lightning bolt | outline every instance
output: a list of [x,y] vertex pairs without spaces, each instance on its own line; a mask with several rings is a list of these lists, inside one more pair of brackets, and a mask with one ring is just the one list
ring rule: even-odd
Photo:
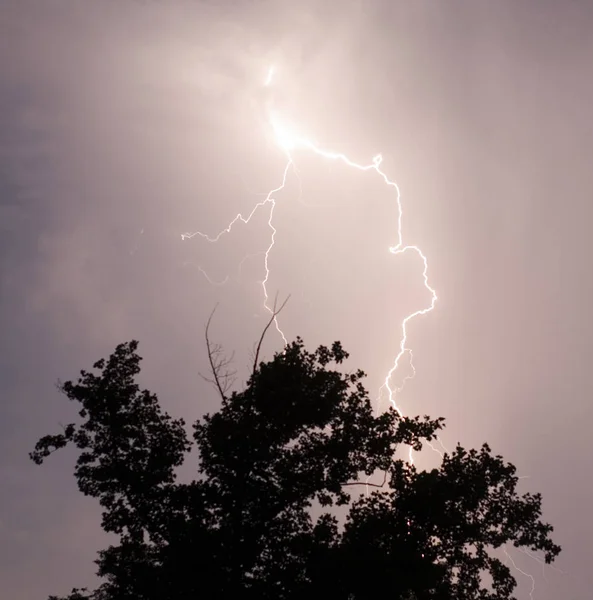
[[[397,210],[396,233],[396,244],[388,248],[391,254],[396,256],[408,253],[414,253],[420,257],[423,265],[422,275],[424,287],[430,295],[430,301],[427,305],[408,314],[401,322],[401,335],[396,356],[379,389],[377,410],[379,410],[383,392],[387,392],[387,399],[400,416],[405,416],[396,401],[396,397],[416,374],[412,350],[407,347],[408,337],[408,326],[413,320],[434,310],[437,300],[437,293],[429,282],[428,273],[429,267],[427,258],[419,246],[404,244],[403,227],[403,208],[400,190],[396,182],[390,179],[381,167],[383,159],[381,154],[376,155],[370,163],[364,164],[357,163],[344,154],[325,149],[307,137],[300,134],[296,128],[283,120],[276,111],[270,110],[268,116],[268,123],[274,132],[276,143],[287,158],[279,185],[268,192],[264,199],[256,203],[246,217],[239,213],[217,234],[212,236],[200,231],[181,233],[181,240],[187,240],[198,236],[211,243],[216,243],[225,235],[230,234],[238,222],[247,225],[259,210],[269,206],[268,226],[271,232],[269,244],[263,254],[265,276],[261,283],[264,299],[263,306],[272,316],[274,313],[267,286],[270,275],[269,258],[276,241],[277,230],[274,225],[274,215],[277,202],[275,195],[284,189],[291,169],[299,176],[292,154],[297,150],[308,151],[324,159],[345,163],[348,167],[364,172],[373,171],[379,176],[386,186],[394,191]],[[398,387],[393,387],[391,382],[406,352],[409,357],[410,375],[405,376]],[[530,600],[534,600],[535,584],[535,577],[518,567],[506,548],[502,548],[507,560],[521,574],[531,580]],[[271,65],[264,80],[264,87],[270,87],[273,83],[276,69]],[[443,450],[430,443],[426,444],[443,458],[443,452],[448,452],[441,439],[435,438]],[[285,345],[289,343],[275,316],[274,324]],[[200,271],[213,285],[223,285],[229,277],[221,282],[214,282],[202,267],[198,267]],[[413,449],[409,447],[409,463],[414,464]],[[529,553],[524,553],[539,563],[544,564],[539,558]],[[239,267],[252,254],[243,258]]]
[[[415,376],[416,372],[412,359],[412,351],[407,347],[408,335],[408,325],[414,318],[427,314],[434,309],[437,299],[436,291],[429,285],[428,272],[428,261],[426,256],[418,246],[405,244],[402,231],[403,209],[400,190],[396,182],[390,179],[381,167],[383,159],[381,154],[376,155],[369,164],[359,164],[344,154],[324,149],[307,137],[303,136],[290,124],[283,121],[277,112],[269,111],[268,122],[274,133],[276,142],[285,155],[287,160],[279,185],[269,191],[265,198],[256,204],[247,216],[239,213],[218,234],[211,236],[200,231],[181,233],[181,239],[186,240],[198,236],[212,243],[218,242],[222,236],[229,234],[238,223],[248,224],[256,213],[263,208],[269,206],[268,226],[271,232],[270,242],[264,253],[264,263],[265,275],[261,283],[264,299],[264,308],[273,315],[267,284],[270,276],[269,258],[275,244],[277,231],[274,225],[274,215],[277,204],[275,195],[284,189],[291,169],[296,170],[293,154],[296,150],[309,151],[323,159],[341,162],[354,169],[365,172],[372,171],[381,178],[385,185],[394,191],[397,209],[396,244],[388,248],[390,253],[396,256],[415,252],[420,258],[423,265],[422,275],[425,289],[430,293],[430,303],[406,316],[401,323],[401,336],[398,351],[379,391],[379,400],[385,390],[388,400],[401,417],[403,413],[396,401],[396,395],[402,391],[405,384]],[[412,374],[407,376],[399,387],[392,387],[391,381],[405,353],[409,353]],[[273,83],[276,67],[272,66],[268,71],[263,86],[270,87]],[[275,317],[274,324],[285,345],[289,342]],[[410,447],[410,461],[413,462],[412,450]]]
[[502,547],[503,551],[508,561],[512,565],[514,569],[527,578],[531,581],[531,585],[529,594],[530,600],[534,600],[535,584],[535,578],[530,574],[523,570],[518,566],[505,547]]

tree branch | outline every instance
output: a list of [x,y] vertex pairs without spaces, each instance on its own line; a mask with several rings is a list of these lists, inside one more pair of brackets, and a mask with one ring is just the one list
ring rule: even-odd
[[254,375],[257,369],[258,361],[261,348],[264,338],[268,330],[271,325],[276,319],[278,315],[284,307],[290,298],[290,295],[288,296],[279,308],[277,308],[277,295],[276,295],[272,311],[272,315],[270,319],[264,329],[260,337],[257,347],[253,364],[253,369],[252,374]]
[[234,356],[234,352],[229,359],[222,356],[223,350],[220,344],[213,344],[210,342],[209,331],[210,325],[218,304],[217,304],[211,313],[207,322],[205,330],[205,337],[208,357],[213,378],[211,379],[206,377],[201,374],[200,375],[204,380],[216,386],[222,400],[226,400],[226,393],[234,383],[235,379],[236,371],[227,370],[232,363]]
[[387,476],[387,471],[385,471],[383,480],[381,484],[376,484],[365,482],[347,482],[342,485],[346,486],[361,485],[378,488],[383,488],[386,482]]

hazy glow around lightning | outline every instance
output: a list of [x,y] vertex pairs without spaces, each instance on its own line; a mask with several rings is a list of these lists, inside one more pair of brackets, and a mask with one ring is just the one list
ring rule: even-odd
[[272,83],[275,72],[275,66],[271,65],[268,70],[266,78],[264,84],[265,87],[269,87]]
[[271,114],[269,121],[274,133],[276,141],[280,148],[286,152],[294,149],[299,146],[306,147],[309,143],[306,139],[299,135],[294,128],[282,122],[276,114]]

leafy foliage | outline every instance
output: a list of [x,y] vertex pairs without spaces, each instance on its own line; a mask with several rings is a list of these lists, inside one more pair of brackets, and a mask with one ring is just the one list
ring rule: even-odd
[[[141,367],[135,340],[118,346],[112,356],[93,365],[98,374],[82,371],[77,383],[67,382],[61,387],[69,399],[80,403],[81,424],[69,424],[61,434],[42,437],[30,457],[40,465],[52,452],[71,443],[81,450],[74,471],[80,491],[101,501],[103,529],[119,535],[119,544],[98,552],[98,574],[103,580],[97,591],[74,589],[67,600],[188,600],[200,597],[250,599],[297,599],[324,594],[343,600],[375,598],[379,591],[399,600],[505,600],[511,598],[516,583],[508,568],[492,551],[509,544],[543,552],[548,563],[561,551],[550,539],[552,527],[541,522],[541,496],[517,494],[515,468],[492,454],[489,447],[468,451],[458,447],[433,471],[420,471],[394,456],[403,443],[419,450],[443,427],[443,419],[405,418],[392,409],[375,417],[360,371],[347,374],[330,367],[349,358],[339,342],[308,352],[299,338],[269,362],[258,364],[244,390],[223,397],[221,410],[194,423],[192,443],[181,420],[174,420],[160,409],[156,396],[134,383]],[[198,477],[191,483],[179,483],[174,475],[195,443],[199,451]],[[385,483],[367,495],[353,494],[377,470],[385,473]],[[340,505],[348,512],[342,525],[335,508]],[[489,574],[491,585],[484,584],[484,574]]]

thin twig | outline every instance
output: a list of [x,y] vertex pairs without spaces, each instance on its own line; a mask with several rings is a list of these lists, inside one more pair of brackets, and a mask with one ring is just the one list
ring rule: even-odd
[[347,482],[343,484],[344,486],[361,485],[373,487],[378,488],[383,488],[386,482],[387,476],[387,471],[385,471],[384,474],[384,478],[382,483],[380,484],[376,484],[365,482]]
[[227,368],[232,362],[234,357],[234,352],[230,358],[218,358],[222,353],[222,346],[219,344],[212,345],[210,341],[209,332],[211,321],[218,305],[217,303],[210,315],[205,330],[205,335],[207,351],[213,379],[207,378],[200,374],[204,380],[215,385],[219,392],[222,399],[225,400],[228,389],[233,385],[236,372],[227,370],[222,374],[222,370]]
[[290,294],[277,310],[277,295],[276,295],[272,311],[272,315],[270,319],[264,329],[260,337],[257,347],[254,360],[253,367],[253,376],[257,369],[258,361],[261,348],[264,338],[269,328],[276,319],[278,315],[282,310],[290,298]]

